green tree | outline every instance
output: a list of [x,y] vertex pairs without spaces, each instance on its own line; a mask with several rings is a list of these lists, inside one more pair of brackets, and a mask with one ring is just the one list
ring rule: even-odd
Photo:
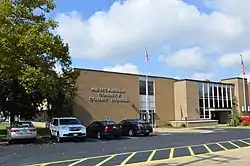
[[232,118],[229,124],[231,126],[235,127],[239,126],[240,122],[240,117],[238,109],[238,102],[236,97],[233,97],[232,106],[231,112]]
[[[53,0],[3,0],[0,4],[0,76],[1,88],[0,93],[2,105],[10,102],[11,107],[6,107],[8,112],[12,112],[18,108],[17,103],[30,107],[33,112],[44,99],[49,99],[50,103],[52,103],[59,98],[63,91],[63,101],[75,96],[76,89],[75,82],[79,74],[71,66],[72,62],[69,53],[69,48],[67,44],[63,42],[61,37],[53,32],[58,25],[58,23],[47,16],[56,6]],[[62,71],[59,75],[55,70],[55,65],[60,65]],[[6,100],[10,98],[13,100]]]

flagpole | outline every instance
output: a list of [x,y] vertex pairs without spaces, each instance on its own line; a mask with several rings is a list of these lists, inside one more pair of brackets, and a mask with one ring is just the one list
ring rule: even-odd
[[147,49],[145,45],[145,54],[146,58],[145,56],[146,60],[145,58],[146,62],[146,76],[145,74],[146,80],[145,79],[146,82],[146,109],[147,117],[146,118],[147,122],[151,122],[149,120],[149,112],[148,97],[148,58]]
[[245,84],[245,72],[244,68],[243,59],[242,55],[239,56],[241,56],[241,60],[243,69],[242,75],[243,81],[243,93],[244,107],[244,113],[246,110],[246,106],[247,108],[246,103],[246,93],[245,89],[246,91]]

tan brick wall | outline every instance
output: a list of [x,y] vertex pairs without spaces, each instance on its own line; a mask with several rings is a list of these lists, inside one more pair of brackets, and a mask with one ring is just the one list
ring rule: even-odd
[[188,81],[184,80],[184,81],[175,82],[174,86],[174,90],[175,94],[174,93],[175,99],[175,120],[185,120],[185,117],[187,117],[187,120],[195,120],[200,119],[199,114],[199,110],[198,112],[199,106],[199,97],[198,86],[197,82],[193,81]]
[[175,116],[174,107],[174,84],[175,80],[173,79],[155,78],[155,103],[156,121],[156,125],[159,126],[165,126],[168,122],[170,120],[174,120]]
[[186,97],[187,99],[187,94],[186,81],[178,81],[180,82],[175,82],[174,85],[174,97],[175,101],[174,99],[175,107],[175,120],[185,120],[185,117],[189,116],[187,114],[187,102]]
[[[241,106],[245,105],[244,104],[243,88],[243,79],[235,78],[234,79],[222,80],[222,82],[226,83],[230,83],[235,85],[234,90],[234,94],[238,101],[238,108],[239,112],[241,110]],[[248,95],[249,97],[248,90],[249,92],[248,88],[247,83],[245,87],[246,89],[246,95],[247,105],[249,105],[249,99]]]
[[186,82],[187,86],[186,84],[187,92],[187,108],[188,120],[195,120],[200,119],[199,108],[199,92],[198,83],[193,81],[188,81]]
[[[86,125],[88,125],[95,120],[105,120],[109,116],[113,121],[118,122],[122,120],[128,118],[139,118],[140,105],[139,90],[139,76],[135,75],[130,75],[107,72],[86,70],[81,70],[79,78],[77,79],[77,83],[78,89],[77,96],[73,103],[73,115],[77,117]],[[120,88],[125,90],[125,93],[121,96],[129,99],[129,103],[115,103],[101,102],[97,103],[93,102],[90,102],[89,97],[91,96],[98,97],[97,94],[92,92],[90,88]]]

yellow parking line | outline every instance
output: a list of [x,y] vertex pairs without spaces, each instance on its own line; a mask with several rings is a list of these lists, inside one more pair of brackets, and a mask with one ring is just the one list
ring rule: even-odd
[[174,157],[174,148],[171,148],[169,155],[169,159],[175,158]]
[[[31,164],[25,165],[28,166],[44,166],[54,164],[58,164],[62,163],[71,162],[77,161],[82,159],[84,158],[74,158],[76,159],[63,160],[47,162],[41,163]],[[113,154],[108,154],[110,155],[96,156],[86,158],[88,159],[93,159],[105,157],[109,157],[111,155],[115,155]],[[158,149],[154,149],[154,150],[158,151],[163,150],[171,150],[171,148],[160,148]],[[125,155],[133,153],[134,152],[126,152],[122,153],[116,154],[120,156],[121,155]],[[153,149],[150,150],[144,150],[138,151],[135,153],[149,152],[153,150]],[[202,145],[200,144],[192,144],[194,145],[189,145],[193,147],[194,147]],[[210,142],[212,143],[207,143],[207,145],[215,144],[219,143],[217,142]],[[179,146],[177,147],[173,147],[176,148],[184,148],[188,146]],[[239,141],[239,139],[234,139],[236,140],[230,140],[233,141]],[[220,143],[224,143],[228,141],[221,141],[223,142],[219,142]],[[246,139],[250,139],[250,138],[243,138]],[[224,146],[223,149],[225,149]]]
[[205,144],[203,145],[209,153],[210,153],[214,152]]
[[[71,162],[77,161],[82,159],[84,158],[74,158],[76,159],[63,160],[47,162],[41,163],[31,164],[25,165],[28,166],[45,166],[53,164],[57,164]],[[170,157],[174,155],[173,154],[174,150],[173,148],[160,148],[158,149],[154,149],[154,150],[158,151],[163,150],[170,150],[170,155],[169,154],[170,158],[172,158],[174,157]],[[222,149],[227,150],[229,149],[227,149],[221,145],[219,144],[221,143],[225,143],[229,141],[222,141],[220,142],[215,142],[207,143],[207,145],[216,144],[222,148]],[[107,155],[99,156],[88,157],[85,159],[93,159],[105,157],[109,157],[115,154],[111,154]],[[134,152],[125,152],[123,153],[116,154],[117,156],[130,154]],[[145,150],[135,152],[137,153],[148,152],[152,152],[153,149],[150,150]],[[192,144],[194,145],[189,145],[193,147],[200,146],[202,145],[200,144]],[[177,147],[173,147],[176,148],[184,148],[188,146],[179,146]],[[236,140],[230,140],[233,141],[241,141],[242,143],[242,140],[238,139],[234,139]],[[250,139],[250,138],[243,138],[246,139]],[[172,155],[171,155],[171,151],[172,151]]]
[[87,158],[85,158],[80,160],[79,160],[73,163],[68,165],[69,166],[74,166],[78,164],[87,160]]
[[219,143],[216,143],[217,145],[226,151],[229,150],[223,146]]
[[126,158],[120,165],[121,166],[126,165],[126,163],[137,153],[135,152],[134,152]]
[[242,148],[241,147],[230,141],[227,142],[238,148]]
[[147,160],[147,162],[150,162],[154,156],[156,152],[156,150],[153,150]]
[[189,150],[191,156],[194,156],[195,154],[191,147],[192,146],[188,146],[188,150]]
[[250,143],[247,142],[243,140],[239,140],[239,141],[248,145],[250,145]]
[[[189,159],[193,157],[195,156],[180,156],[182,157],[179,157],[171,159],[164,159],[154,160],[150,162],[148,162],[152,165],[157,165],[157,164],[159,165],[164,163],[165,165],[168,162],[174,161],[178,160],[177,161],[181,159]],[[132,166],[145,165],[145,162],[140,162],[136,163],[126,164],[126,166]],[[247,147],[237,148],[228,150],[228,151],[232,151],[241,150],[243,148],[248,149],[250,148],[248,145]],[[216,152],[212,152],[212,154],[220,154],[224,151],[214,151]],[[194,155],[197,156],[205,156],[208,154],[206,153],[202,154],[200,154]]]
[[26,165],[27,166],[45,166],[54,164],[58,164],[70,162],[74,162],[82,159],[84,158],[78,158],[80,159],[76,159],[64,160],[58,161],[43,163],[36,164]]
[[115,155],[111,155],[110,157],[95,165],[96,166],[100,166],[107,162],[113,158],[117,156],[116,153]]

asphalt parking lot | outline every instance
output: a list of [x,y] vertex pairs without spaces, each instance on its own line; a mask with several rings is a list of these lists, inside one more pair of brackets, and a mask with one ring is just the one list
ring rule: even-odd
[[57,144],[33,145],[17,145],[2,147],[0,147],[0,165],[7,166],[20,165],[46,166],[44,165],[63,166],[67,165],[70,166],[78,165],[97,166],[101,166],[124,165],[138,163],[144,163],[152,161],[170,159],[186,156],[191,156],[220,151],[224,151],[250,146],[250,129],[226,129],[224,130],[215,130],[214,132],[200,133],[169,133],[157,134],[147,137],[124,138],[120,140],[109,140],[103,141],[91,140],[84,142],[68,142]]
[[203,154],[230,150],[250,146],[250,138],[248,139],[238,140],[234,140],[221,142],[217,142],[205,144],[185,146],[181,147],[177,147],[162,149],[158,149],[146,151],[131,152],[125,153],[115,154],[85,158],[83,158],[61,161],[56,161],[44,163],[34,164],[28,166],[39,166],[60,165],[77,166],[75,165],[88,166],[92,165],[99,166],[109,166],[120,165],[139,164],[148,163],[152,161],[156,161],[176,158],[188,156],[193,156]]

